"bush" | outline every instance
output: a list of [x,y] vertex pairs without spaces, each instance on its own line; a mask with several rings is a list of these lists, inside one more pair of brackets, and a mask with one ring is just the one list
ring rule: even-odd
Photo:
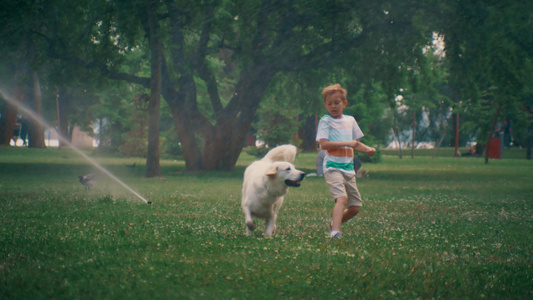
[[293,142],[293,138],[299,127],[300,123],[298,120],[298,111],[289,107],[281,107],[272,100],[268,101],[262,105],[257,114],[259,119],[252,125],[257,132],[257,138],[270,147],[277,145],[285,144]]
[[377,142],[375,137],[371,135],[367,135],[360,141],[367,145],[371,147],[375,147],[376,151],[376,153],[372,156],[370,156],[365,153],[359,152],[360,151],[355,151],[355,156],[359,158],[363,162],[375,163],[380,162],[382,157],[382,153],[380,148]]
[[271,148],[265,147],[261,147],[249,146],[244,149],[244,150],[247,154],[260,158],[264,156]]
[[382,155],[381,150],[380,148],[376,148],[376,152],[373,156],[369,156],[368,154],[362,152],[356,151],[355,152],[355,156],[359,158],[362,162],[377,163],[381,161]]
[[172,128],[166,131],[161,133],[161,146],[160,151],[163,157],[167,157],[174,158],[182,157],[183,153],[182,145],[178,136],[174,128]]

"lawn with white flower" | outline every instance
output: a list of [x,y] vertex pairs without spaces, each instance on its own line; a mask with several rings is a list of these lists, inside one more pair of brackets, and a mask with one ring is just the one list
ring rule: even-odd
[[[424,298],[525,299],[533,297],[533,162],[519,159],[491,160],[488,165],[478,158],[384,157],[381,163],[363,165],[371,177],[357,179],[364,202],[360,214],[342,227],[343,237],[340,241],[327,238],[333,201],[322,177],[307,177],[300,188],[291,189],[279,214],[276,234],[271,238],[263,238],[264,221],[258,220],[258,228],[252,237],[246,237],[240,202],[243,169],[254,159],[244,153],[233,172],[188,173],[182,161],[162,160],[163,179],[144,179],[144,159],[98,158],[98,162],[154,204],[148,205],[104,176],[87,192],[76,176],[94,171],[87,163],[69,151],[0,148],[0,299],[118,299],[270,299],[274,298],[359,299],[409,299]],[[305,153],[298,156],[295,165],[307,172],[314,172],[314,153]],[[135,161],[137,168],[128,168]]]

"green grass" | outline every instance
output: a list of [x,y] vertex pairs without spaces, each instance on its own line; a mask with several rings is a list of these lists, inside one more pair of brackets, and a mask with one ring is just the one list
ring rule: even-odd
[[[277,234],[272,238],[263,238],[264,222],[260,221],[253,237],[247,237],[239,201],[243,170],[254,158],[243,153],[234,172],[185,172],[183,161],[161,161],[164,179],[144,179],[144,160],[139,158],[96,158],[99,162],[154,204],[148,205],[102,175],[93,190],[85,191],[76,176],[95,169],[69,150],[0,148],[0,299],[198,299],[271,299],[276,298],[313,299],[428,299],[531,299],[533,295],[533,162],[522,159],[491,160],[487,166],[482,159],[421,156],[414,159],[384,155],[382,163],[364,165],[371,177],[357,180],[365,204],[355,219],[343,225],[343,239],[335,242],[327,238],[332,202],[323,178],[308,177],[300,189],[291,189],[280,212]],[[308,172],[314,172],[314,153],[299,154],[295,165]],[[125,166],[137,162],[137,169]]]
[[[441,157],[455,157],[455,148],[444,147],[437,150],[433,149],[415,149],[415,157],[426,156],[433,157],[436,151],[436,156]],[[506,148],[501,153],[503,158],[508,159],[525,159],[527,154],[525,148]],[[382,153],[386,155],[398,156],[398,149],[381,149]],[[404,158],[411,158],[412,154],[411,148],[402,148],[402,154]],[[469,148],[458,148],[458,151],[463,154],[468,152]]]

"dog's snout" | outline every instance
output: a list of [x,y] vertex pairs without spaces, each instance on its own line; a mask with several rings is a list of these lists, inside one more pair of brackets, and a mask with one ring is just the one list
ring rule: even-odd
[[304,173],[303,172],[300,176],[300,177],[299,181],[303,180],[305,178],[306,174]]

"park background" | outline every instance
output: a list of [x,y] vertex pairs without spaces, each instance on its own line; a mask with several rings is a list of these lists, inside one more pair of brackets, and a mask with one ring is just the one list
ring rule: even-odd
[[[532,297],[531,198],[532,89],[533,5],[530,1],[355,1],[349,0],[153,1],[8,1],[0,4],[0,182],[1,227],[0,279],[2,298],[276,298],[528,298]],[[244,238],[240,202],[243,168],[267,150],[276,144],[293,143],[301,149],[295,166],[313,173],[317,147],[314,138],[317,121],[325,112],[319,91],[334,82],[348,89],[348,114],[355,116],[365,135],[363,142],[381,149],[375,157],[360,156],[371,177],[358,181],[366,204],[359,218],[346,226],[346,238],[335,245],[325,238],[331,203],[321,177],[307,177],[301,189],[292,189],[281,212],[278,236],[268,240],[259,233],[251,239]],[[84,144],[81,151],[153,203],[150,207],[80,156],[68,143],[76,143],[76,132],[84,132],[96,140],[95,148]],[[97,174],[97,184],[88,191],[79,183],[77,175]],[[47,133],[56,130],[65,138],[58,147],[46,147]],[[491,140],[499,141],[499,155],[490,156]],[[13,141],[27,132],[27,148]],[[474,144],[483,145],[475,155],[464,156]],[[23,113],[27,108],[35,113],[35,118]]]
[[391,145],[413,148],[420,146],[467,148],[477,143],[488,163],[491,138],[501,138],[500,148],[519,147],[527,150],[524,158],[531,158],[532,74],[531,2],[525,1],[384,1],[363,2],[334,0],[328,1],[165,1],[78,1],[71,3],[56,1],[5,1],[0,12],[1,26],[0,93],[4,101],[0,102],[0,144],[10,145],[24,126],[30,148],[46,148],[44,128],[16,107],[21,104],[33,110],[69,141],[77,129],[86,132],[97,140],[97,152],[103,154],[146,157],[146,177],[161,176],[159,161],[161,157],[183,160],[190,171],[232,170],[245,145],[255,145],[256,138],[269,146],[291,142],[305,151],[317,151],[314,139],[317,121],[325,112],[320,94],[322,87],[338,82],[349,91],[346,113],[354,116],[365,134],[364,143],[382,148]]

